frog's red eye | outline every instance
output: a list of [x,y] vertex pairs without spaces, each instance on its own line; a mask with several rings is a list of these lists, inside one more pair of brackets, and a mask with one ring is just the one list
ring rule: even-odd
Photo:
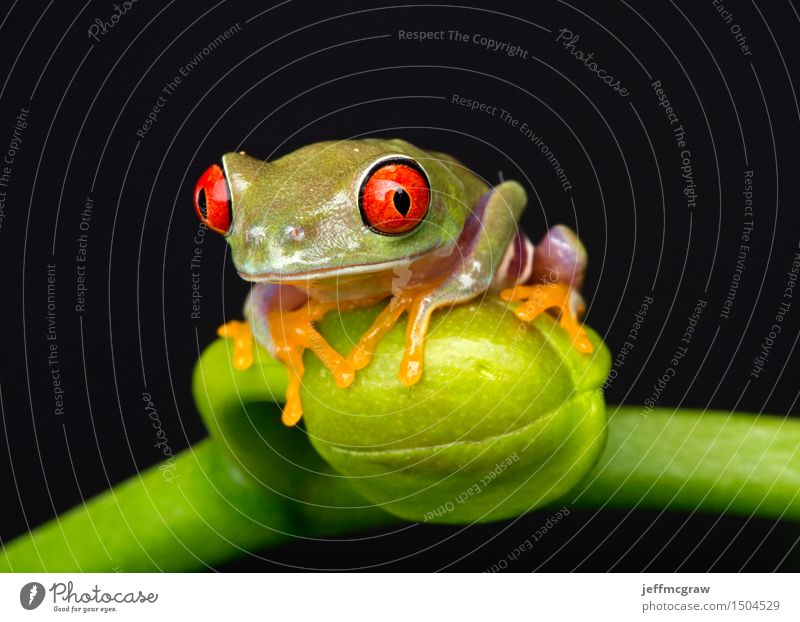
[[201,176],[195,185],[194,200],[195,209],[201,221],[205,223],[209,228],[223,234],[227,233],[231,220],[230,195],[224,173],[221,167],[215,164],[209,167]]
[[411,162],[394,162],[384,163],[371,172],[365,180],[360,193],[360,208],[364,222],[375,231],[386,234],[398,234],[408,232],[422,222],[428,210],[430,199],[430,186],[424,173]]

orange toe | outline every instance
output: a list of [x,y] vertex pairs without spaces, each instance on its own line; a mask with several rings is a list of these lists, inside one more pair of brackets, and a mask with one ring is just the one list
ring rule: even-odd
[[375,350],[383,337],[393,328],[402,314],[410,305],[413,299],[411,296],[398,295],[391,300],[376,318],[368,331],[363,334],[348,356],[347,359],[356,371],[362,369],[370,363],[374,355]]
[[338,387],[344,388],[352,384],[355,376],[355,369],[350,362],[333,349],[312,324],[316,321],[321,320],[325,314],[337,306],[336,302],[321,303],[310,300],[307,304],[294,311],[274,311],[268,314],[268,321],[275,350],[275,356],[286,366],[289,373],[289,382],[282,419],[285,425],[293,426],[302,418],[302,406],[300,398],[300,389],[305,369],[302,360],[304,351],[309,348],[331,372]]
[[363,368],[371,362],[376,348],[383,337],[392,329],[404,312],[408,311],[408,319],[405,349],[399,372],[399,379],[406,386],[412,386],[420,380],[423,372],[424,344],[428,324],[427,319],[430,311],[423,306],[427,297],[436,287],[437,283],[430,286],[396,294],[376,318],[368,331],[364,333],[346,359],[356,371]]
[[232,338],[234,342],[233,364],[236,369],[245,370],[249,368],[253,362],[253,337],[247,322],[239,321],[234,320],[220,326],[217,330],[218,336],[225,338]]
[[571,308],[570,301],[571,289],[562,283],[548,283],[546,284],[521,285],[501,291],[500,296],[502,300],[512,302],[521,302],[514,311],[516,316],[523,321],[529,322],[542,313],[549,309],[556,309],[560,310],[559,324],[570,335],[573,346],[581,352],[586,353],[593,353],[593,346],[577,317]]

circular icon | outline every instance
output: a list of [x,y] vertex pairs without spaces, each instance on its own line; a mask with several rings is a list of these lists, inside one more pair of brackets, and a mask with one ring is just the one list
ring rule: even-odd
[[30,582],[23,586],[20,592],[20,602],[23,608],[27,610],[32,610],[37,608],[41,604],[44,599],[45,593],[45,588],[41,583],[35,582]]

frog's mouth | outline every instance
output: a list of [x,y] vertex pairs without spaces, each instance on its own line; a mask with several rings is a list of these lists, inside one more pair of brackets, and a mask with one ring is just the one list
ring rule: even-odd
[[406,270],[431,272],[431,268],[439,264],[446,264],[446,258],[452,256],[457,245],[453,244],[446,247],[424,251],[393,260],[351,264],[344,266],[321,268],[291,272],[270,272],[252,273],[238,270],[240,277],[247,281],[261,283],[286,283],[320,281],[347,277],[370,276],[379,273],[396,273],[399,279],[407,275]]
[[239,275],[245,280],[253,282],[281,283],[295,281],[312,281],[347,276],[372,274],[407,267],[415,258],[407,257],[399,260],[380,262],[356,264],[339,267],[320,268],[289,273],[266,272],[260,273],[250,273],[239,271]]

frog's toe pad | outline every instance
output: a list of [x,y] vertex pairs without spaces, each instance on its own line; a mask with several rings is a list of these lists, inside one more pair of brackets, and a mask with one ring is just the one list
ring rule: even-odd
[[236,369],[245,370],[249,368],[253,362],[253,339],[249,324],[246,322],[233,320],[222,325],[216,330],[219,337],[226,338],[230,338],[234,340],[233,347],[233,365]]
[[587,354],[593,352],[593,346],[586,333],[582,327],[570,303],[571,291],[569,287],[560,283],[548,283],[544,284],[521,285],[501,291],[500,296],[502,300],[512,302],[521,302],[514,311],[516,316],[523,321],[529,322],[548,309],[558,309],[560,313],[559,322],[562,327],[570,336],[573,344],[579,351]]
[[420,379],[422,375],[423,369],[422,353],[418,351],[412,351],[406,350],[402,360],[398,376],[402,384],[407,387],[415,385]]

